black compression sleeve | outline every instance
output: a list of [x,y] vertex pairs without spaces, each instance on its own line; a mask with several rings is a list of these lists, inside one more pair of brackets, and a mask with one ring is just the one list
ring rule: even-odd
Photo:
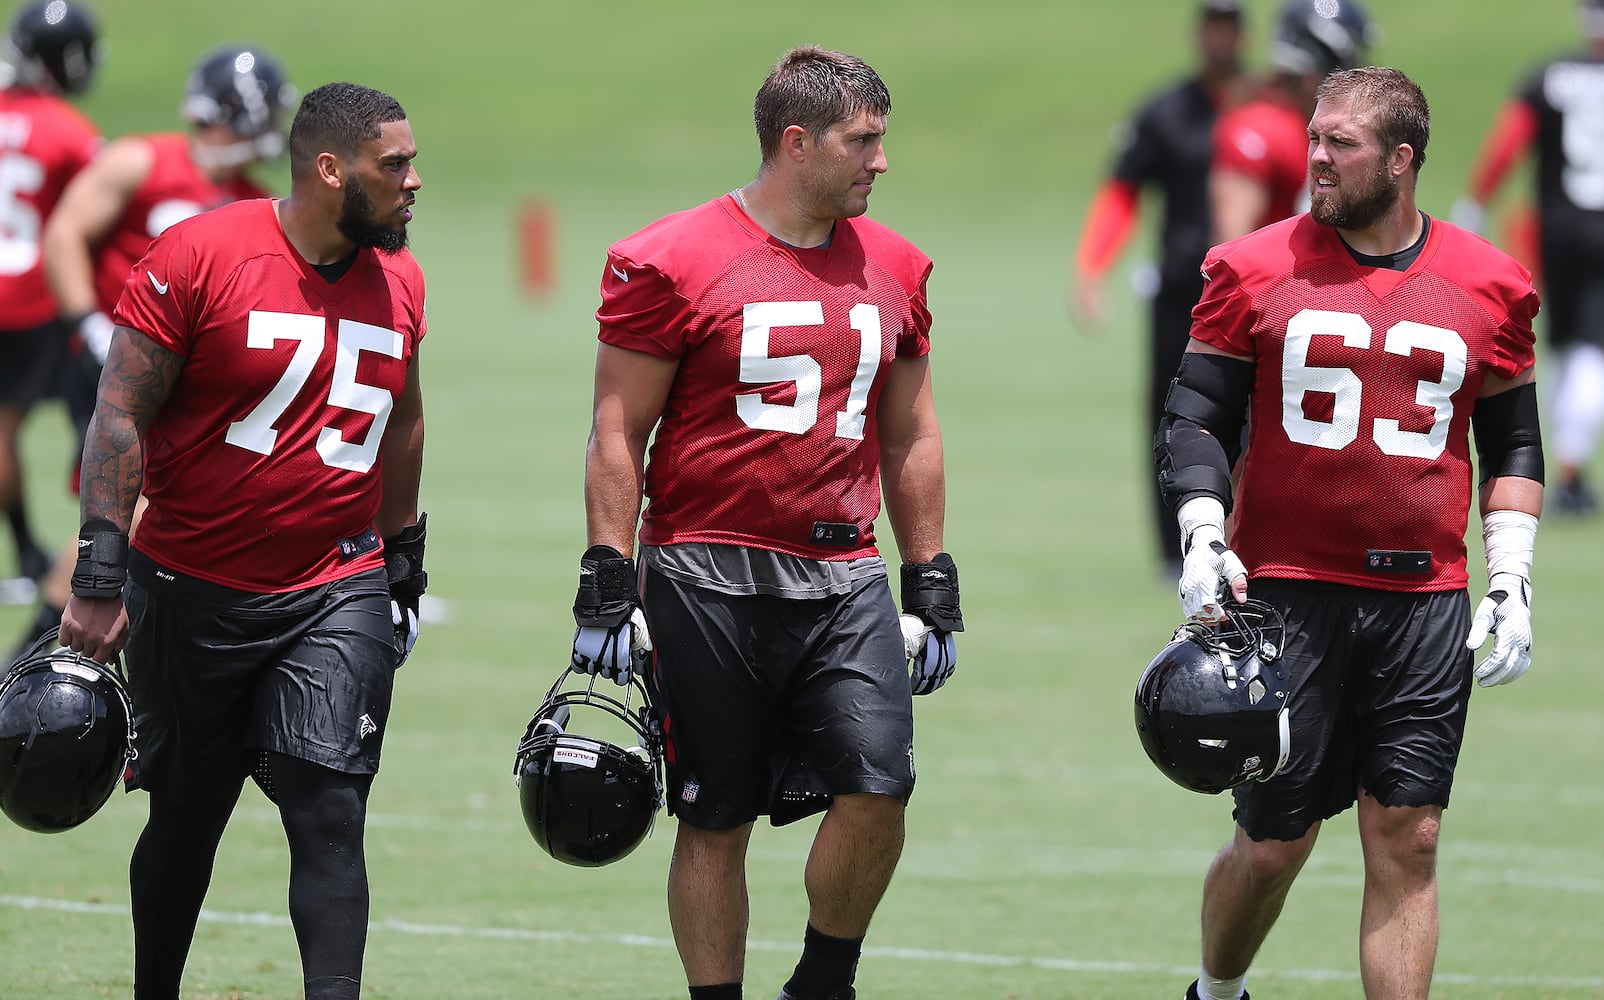
[[1531,479],[1541,483],[1545,479],[1536,384],[1529,382],[1497,394],[1478,399],[1472,415],[1472,424],[1478,453],[1479,483],[1486,483],[1490,478],[1507,476]]

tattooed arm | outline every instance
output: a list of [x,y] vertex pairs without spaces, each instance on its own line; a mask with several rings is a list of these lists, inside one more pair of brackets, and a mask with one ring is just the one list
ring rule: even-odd
[[[144,441],[149,425],[165,403],[184,368],[185,356],[169,351],[133,328],[118,326],[115,331],[98,388],[95,411],[86,434],[80,482],[81,519],[85,525],[100,518],[125,534],[130,530],[143,479]],[[62,618],[59,642],[100,662],[108,662],[119,653],[126,639],[127,621],[121,597],[82,597],[74,594],[69,600]]]

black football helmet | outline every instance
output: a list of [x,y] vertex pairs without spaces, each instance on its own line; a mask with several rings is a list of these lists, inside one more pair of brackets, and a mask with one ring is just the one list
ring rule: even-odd
[[1268,780],[1286,764],[1290,748],[1288,705],[1290,689],[1287,673],[1280,661],[1285,631],[1281,615],[1267,603],[1250,600],[1225,605],[1226,620],[1218,625],[1186,623],[1143,671],[1135,692],[1135,720],[1140,740],[1149,758],[1168,778],[1191,791],[1214,794],[1251,780]]
[[1367,14],[1356,0],[1289,0],[1282,7],[1273,30],[1271,46],[1271,62],[1278,70],[1322,77],[1335,70],[1355,68],[1361,64],[1374,41],[1374,30]]
[[73,96],[86,92],[91,84],[100,58],[98,24],[91,10],[80,0],[50,0],[24,4],[13,15],[0,55],[0,60],[10,72],[4,85],[15,83]]
[[[580,867],[601,867],[627,856],[645,839],[663,802],[663,744],[661,730],[638,668],[619,700],[596,688],[597,676],[577,672],[566,668],[549,690],[518,746],[514,772],[525,822],[534,839],[556,860]],[[622,723],[633,736],[633,745],[622,746],[583,732],[595,732],[605,716]]]
[[297,96],[275,56],[260,47],[242,44],[228,44],[204,52],[194,65],[187,79],[181,112],[185,120],[197,125],[227,125],[243,140],[247,140],[254,158],[269,159],[283,152],[285,141],[282,118]]
[[133,710],[118,667],[101,664],[56,645],[54,632],[49,632],[15,660],[0,684],[0,811],[24,829],[46,833],[66,831],[88,820],[105,804],[135,754]]

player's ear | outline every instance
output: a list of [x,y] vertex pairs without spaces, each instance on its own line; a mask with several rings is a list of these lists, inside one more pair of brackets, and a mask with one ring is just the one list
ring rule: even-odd
[[805,161],[812,145],[812,135],[801,125],[792,124],[786,127],[782,133],[779,146],[780,152],[795,162],[801,162]]
[[339,189],[343,187],[345,180],[345,171],[344,164],[337,155],[331,152],[320,152],[315,159],[315,168],[320,181],[334,189]]
[[1409,143],[1399,143],[1394,148],[1390,166],[1392,175],[1396,177],[1401,176],[1411,168],[1415,158],[1415,151]]

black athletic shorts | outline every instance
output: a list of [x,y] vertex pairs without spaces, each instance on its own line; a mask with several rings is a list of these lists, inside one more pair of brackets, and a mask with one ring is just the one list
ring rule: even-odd
[[257,749],[272,750],[351,774],[375,774],[390,706],[396,659],[386,580],[382,569],[286,594],[255,594],[220,586],[166,569],[134,550],[124,596],[131,628],[124,658],[136,720],[136,757],[129,786],[178,792],[209,789],[244,777]]
[[1252,839],[1296,840],[1318,821],[1337,815],[1356,802],[1361,787],[1385,806],[1447,806],[1465,726],[1472,679],[1473,653],[1464,646],[1471,618],[1467,592],[1399,593],[1331,584],[1256,578],[1250,583],[1250,596],[1281,609],[1288,626],[1283,660],[1290,677],[1291,756],[1284,770],[1265,783],[1250,782],[1235,789],[1235,820]]
[[1542,250],[1544,288],[1542,310],[1547,319],[1548,343],[1557,348],[1579,342],[1604,347],[1604,255],[1594,238],[1557,234],[1543,241]]
[[38,401],[54,395],[57,389],[58,374],[64,362],[66,334],[58,321],[53,320],[43,326],[21,331],[0,331],[0,403],[26,410]]
[[700,829],[731,829],[767,814],[776,827],[826,808],[832,795],[869,792],[890,795],[906,803],[914,788],[912,694],[897,611],[885,576],[859,581],[849,594],[813,599],[729,595],[675,581],[646,566],[642,598],[655,649],[650,680],[667,741],[668,806],[670,813]]

